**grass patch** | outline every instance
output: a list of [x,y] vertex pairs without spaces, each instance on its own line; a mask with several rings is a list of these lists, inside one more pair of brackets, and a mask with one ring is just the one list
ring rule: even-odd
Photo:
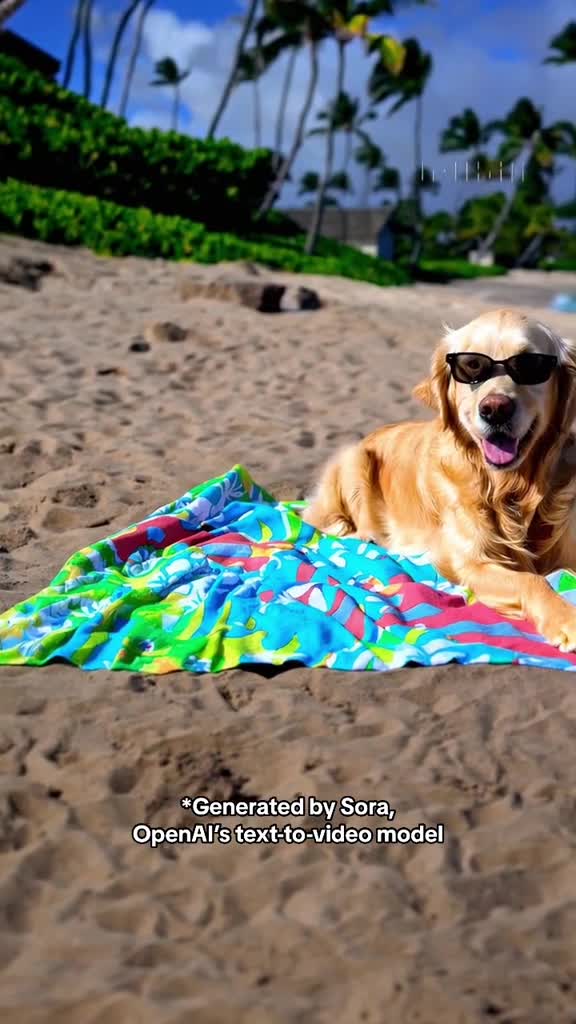
[[181,217],[155,214],[146,208],[125,207],[93,196],[41,187],[9,179],[0,184],[0,231],[22,235],[47,242],[87,247],[100,254],[114,256],[137,256],[209,263],[244,260],[260,263],[273,269],[324,275],[336,275],[386,286],[407,284],[411,280],[406,270],[394,264],[374,258],[348,246],[322,239],[316,255],[308,256],[303,252],[304,235],[296,236],[252,235],[244,238],[232,234],[207,231],[204,225]]
[[424,259],[413,273],[416,280],[433,283],[446,283],[452,280],[483,278],[501,276],[507,274],[507,268],[499,265],[487,266],[480,266],[463,259],[440,259],[428,260]]
[[576,258],[569,259],[544,260],[539,263],[539,269],[552,272],[555,271],[576,272]]

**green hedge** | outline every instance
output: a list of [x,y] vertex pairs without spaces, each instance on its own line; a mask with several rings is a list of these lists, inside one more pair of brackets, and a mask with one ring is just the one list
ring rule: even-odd
[[144,205],[155,212],[199,220],[218,230],[242,228],[249,224],[273,178],[272,154],[267,150],[248,151],[228,140],[203,140],[168,132],[129,127],[124,120],[88,102],[7,56],[0,55],[0,175],[4,178],[14,178],[42,186],[78,192],[134,207]]
[[85,246],[105,255],[156,257],[205,263],[245,259],[283,270],[342,276],[383,285],[400,285],[408,282],[408,275],[399,267],[373,258],[346,246],[334,249],[335,242],[329,244],[330,252],[339,251],[340,255],[322,255],[322,245],[318,255],[308,256],[283,239],[274,244],[269,240],[243,239],[231,234],[209,232],[204,225],[180,217],[155,214],[146,208],[123,207],[112,202],[75,193],[47,189],[12,180],[0,184],[0,231],[22,235],[53,243]]
[[463,259],[422,260],[418,268],[414,271],[414,275],[417,280],[432,283],[443,283],[458,279],[473,279],[481,277],[488,277],[501,276],[507,273],[507,268],[499,265],[483,266],[473,264]]
[[538,264],[540,270],[553,271],[576,272],[576,259],[561,259],[544,259]]

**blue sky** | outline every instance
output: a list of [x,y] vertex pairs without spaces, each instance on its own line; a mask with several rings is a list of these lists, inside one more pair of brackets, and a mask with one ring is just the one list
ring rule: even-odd
[[[546,120],[574,119],[576,88],[576,66],[559,68],[542,65],[550,38],[576,15],[574,0],[438,0],[430,7],[403,5],[399,15],[382,19],[376,26],[402,38],[413,34],[433,56],[434,68],[424,99],[424,159],[443,183],[440,194],[428,200],[430,209],[454,209],[477,184],[454,183],[450,165],[438,151],[438,136],[451,117],[471,105],[483,120],[502,117],[521,95],[528,96],[544,108]],[[150,86],[154,61],[168,54],[193,71],[182,87],[182,129],[203,136],[223,87],[243,8],[242,0],[158,0],[147,19],[143,50],[129,109],[129,120],[144,126],[168,127],[170,112],[170,94]],[[10,27],[63,60],[72,28],[74,0],[30,0],[10,22]],[[384,111],[369,130],[387,155],[389,163],[398,167],[406,179],[414,171],[413,111],[409,105],[392,118]],[[127,0],[96,0],[94,99],[99,99],[103,68],[114,26]],[[251,86],[240,86],[234,94],[220,130],[245,145],[254,144],[254,94]],[[264,78],[260,92],[263,114],[264,144],[271,144],[285,66],[280,61]],[[369,65],[360,43],[348,47],[347,91],[363,99]],[[327,43],[322,54],[320,80],[314,115],[332,97],[336,72],[335,48]],[[306,86],[308,67],[305,53],[298,60],[288,114],[287,137],[294,130]],[[307,141],[298,162],[297,175],[318,166],[322,156],[322,141],[314,138]],[[558,176],[555,192],[560,200],[576,195],[576,165],[572,161]],[[130,40],[128,35],[111,102],[111,109],[116,108]],[[289,187],[283,202],[294,202],[295,187]],[[81,78],[78,66],[71,84],[79,89]],[[360,191],[361,173],[359,169],[354,181]]]

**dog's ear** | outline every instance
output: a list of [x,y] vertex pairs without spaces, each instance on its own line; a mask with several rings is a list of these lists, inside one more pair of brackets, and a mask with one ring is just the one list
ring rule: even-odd
[[576,416],[576,342],[562,337],[543,324],[539,323],[539,328],[544,330],[553,343],[558,360],[557,385],[557,392],[553,428],[555,435],[562,438],[572,429]]
[[446,341],[442,341],[437,347],[433,355],[429,376],[413,389],[412,394],[417,400],[421,401],[430,408],[439,413],[444,427],[448,428],[454,425],[454,415],[449,397],[450,373],[446,358],[448,348]]
[[557,412],[559,423],[559,431],[564,437],[572,429],[576,415],[576,345],[567,339],[559,338],[559,362],[558,385]]
[[412,389],[412,395],[416,400],[421,401],[424,405],[438,412],[438,405],[433,392],[430,378],[426,378],[418,384]]

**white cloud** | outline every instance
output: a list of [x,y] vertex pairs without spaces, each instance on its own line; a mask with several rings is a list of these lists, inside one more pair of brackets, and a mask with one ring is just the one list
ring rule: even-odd
[[201,22],[193,21],[182,22],[172,11],[152,9],[145,24],[145,43],[148,54],[152,61],[158,61],[169,54],[181,67],[189,67],[195,62],[209,56],[214,50],[216,32]]

